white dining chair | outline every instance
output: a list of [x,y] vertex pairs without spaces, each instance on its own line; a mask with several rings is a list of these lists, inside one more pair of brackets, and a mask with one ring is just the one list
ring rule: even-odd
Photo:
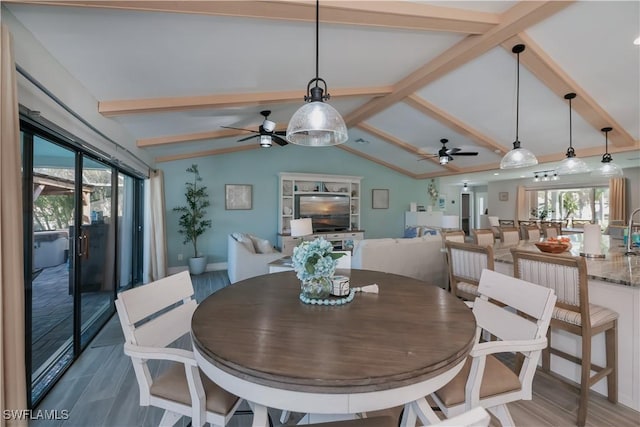
[[[454,379],[431,396],[447,418],[458,415],[475,407],[482,406],[498,418],[503,427],[515,425],[506,404],[518,400],[532,400],[532,382],[542,350],[548,345],[546,335],[556,300],[554,290],[489,270],[483,270],[478,290],[481,295],[474,301],[473,310],[477,323],[476,342],[463,368]],[[515,352],[524,358],[518,375],[493,355],[494,354]],[[480,342],[483,332],[487,332],[496,337],[497,341]]]
[[[236,411],[242,400],[221,388],[200,372],[192,350],[173,348],[167,346],[191,331],[191,318],[197,306],[189,273],[186,271],[119,293],[115,304],[125,338],[124,353],[131,357],[139,389],[141,406],[154,406],[165,410],[159,425],[173,425],[183,416],[191,417],[191,424],[198,427],[208,423],[217,426],[225,426]],[[160,360],[169,362],[169,367],[157,375],[152,375],[152,371],[146,363],[150,360]]]

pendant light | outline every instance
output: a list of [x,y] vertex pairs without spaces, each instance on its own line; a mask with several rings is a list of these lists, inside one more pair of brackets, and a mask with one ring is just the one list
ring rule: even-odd
[[538,164],[538,160],[532,152],[526,149],[521,148],[521,144],[518,138],[519,114],[519,103],[520,59],[519,61],[520,55],[525,49],[525,45],[521,44],[516,44],[511,51],[517,55],[517,78],[516,101],[516,137],[513,143],[513,149],[507,153],[502,159],[500,165],[500,169],[509,169],[533,166]]
[[592,176],[611,177],[623,177],[623,171],[619,166],[612,162],[612,158],[608,151],[608,133],[613,129],[610,127],[605,127],[600,130],[605,133],[605,153],[603,156],[601,161],[602,165],[591,173]]
[[576,97],[576,93],[568,93],[563,97],[569,101],[569,147],[567,150],[565,159],[561,161],[557,169],[557,174],[572,174],[589,172],[589,169],[586,163],[575,155],[575,151],[572,146],[572,110],[571,106],[572,100]]
[[[286,138],[288,142],[299,145],[318,147],[337,145],[346,142],[348,138],[347,128],[342,117],[332,106],[324,102],[330,99],[326,82],[319,75],[319,0],[316,0],[316,77],[308,83],[307,92],[304,99],[307,103],[296,111],[289,122],[286,134]],[[322,83],[324,89],[318,85]]]

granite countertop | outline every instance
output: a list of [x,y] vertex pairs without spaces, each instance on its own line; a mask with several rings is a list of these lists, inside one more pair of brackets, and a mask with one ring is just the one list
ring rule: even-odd
[[[624,255],[623,241],[618,239],[612,239],[608,236],[602,236],[601,246],[606,258],[586,258],[588,278],[612,283],[640,288],[640,250],[635,247],[637,255],[629,256]],[[516,245],[503,245],[499,241],[494,244],[494,257],[496,262],[513,263],[510,249],[515,247],[536,252],[541,252],[531,241],[521,241]],[[583,234],[572,234],[564,237],[569,237],[572,244],[570,251],[555,256],[561,256],[566,255],[579,256],[582,249]]]

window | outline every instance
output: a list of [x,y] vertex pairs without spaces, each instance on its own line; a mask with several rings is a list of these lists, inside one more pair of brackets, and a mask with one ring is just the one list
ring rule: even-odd
[[568,220],[567,225],[571,225],[572,220],[588,220],[599,224],[603,227],[607,227],[609,222],[609,188],[605,186],[592,187],[552,188],[527,190],[526,199],[528,212],[531,219],[546,220]]

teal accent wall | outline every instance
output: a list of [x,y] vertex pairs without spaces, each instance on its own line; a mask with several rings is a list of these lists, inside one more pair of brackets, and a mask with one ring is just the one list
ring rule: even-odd
[[[365,238],[402,237],[404,230],[404,212],[409,210],[410,201],[427,206],[427,190],[428,180],[416,180],[336,147],[314,148],[290,145],[283,147],[275,146],[268,149],[259,149],[214,156],[161,163],[157,165],[164,173],[167,238],[167,254],[170,267],[185,265],[193,253],[192,245],[183,245],[181,236],[177,231],[178,216],[173,207],[185,204],[184,183],[189,178],[185,170],[192,164],[198,164],[203,181],[208,188],[211,203],[208,212],[214,226],[198,239],[199,251],[208,256],[208,263],[227,262],[227,235],[233,232],[248,232],[269,240],[275,245],[277,241],[278,173],[283,172],[312,173],[362,176],[361,209],[361,228],[365,230]],[[249,210],[225,210],[224,195],[225,184],[253,184],[253,208]],[[371,209],[371,189],[390,189],[390,209]],[[183,261],[178,261],[178,254],[183,254]]]

